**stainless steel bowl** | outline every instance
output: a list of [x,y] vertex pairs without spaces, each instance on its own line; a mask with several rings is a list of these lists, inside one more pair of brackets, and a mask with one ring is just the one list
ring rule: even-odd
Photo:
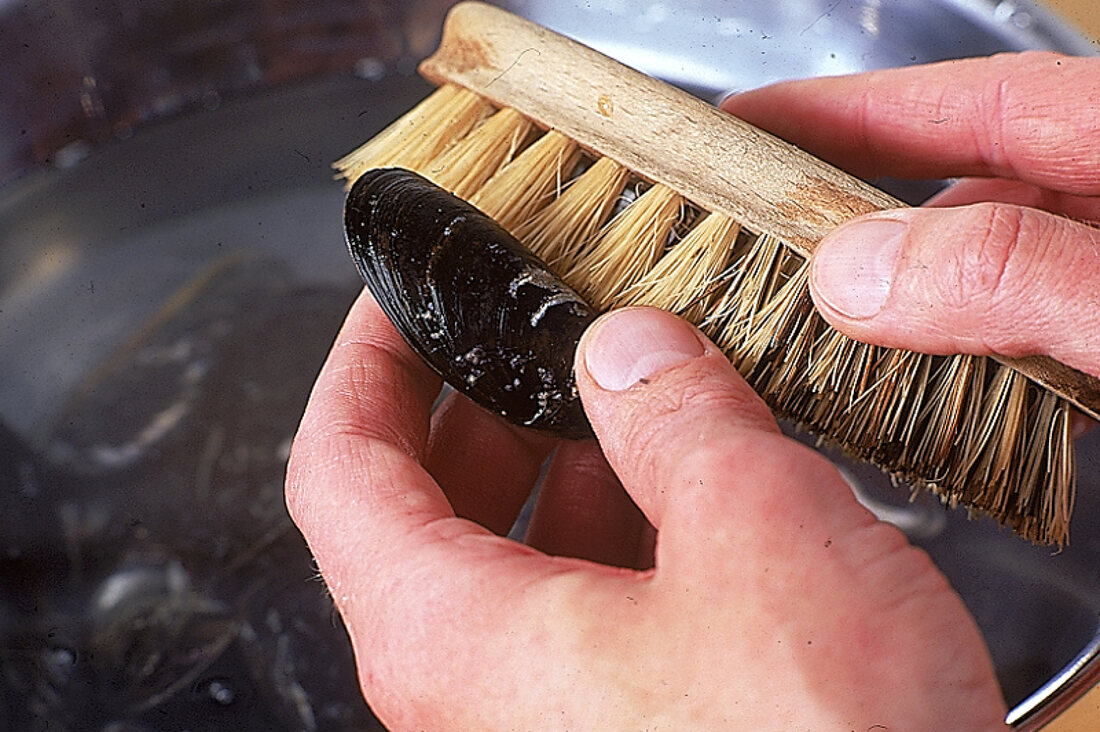
[[[341,729],[372,724],[358,693],[347,643],[301,541],[281,507],[282,462],[311,382],[358,284],[341,242],[341,188],[330,179],[329,162],[364,140],[426,93],[414,63],[433,48],[447,1],[163,2],[0,1],[0,349],[0,727],[152,730],[166,714],[193,729]],[[1019,1],[833,0],[760,2],[515,1],[501,4],[709,99],[774,80],[1032,48],[1091,54],[1095,48],[1033,3]],[[1100,435],[1080,443],[1081,488],[1071,547],[1057,555],[1022,543],[986,522],[972,522],[931,502],[907,503],[905,494],[862,465],[844,465],[864,500],[902,525],[946,572],[980,622],[1018,727],[1031,730],[1070,700],[1095,674],[1100,554]],[[914,202],[937,184],[887,184]]]

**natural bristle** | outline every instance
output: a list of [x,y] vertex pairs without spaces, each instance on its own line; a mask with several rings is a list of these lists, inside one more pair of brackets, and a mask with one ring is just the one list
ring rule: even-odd
[[700,322],[708,311],[709,302],[714,296],[714,288],[729,260],[740,231],[740,225],[723,215],[713,213],[708,215],[635,283],[617,293],[611,303],[612,307],[647,305],[667,309],[692,322]]
[[574,266],[578,255],[609,217],[629,177],[629,173],[625,167],[607,158],[601,158],[576,178],[562,183],[559,195],[544,208],[520,224],[513,233],[540,256],[560,275]]
[[570,174],[580,157],[580,150],[574,141],[559,133],[552,131],[543,135],[514,160],[491,177],[484,187],[472,196],[468,200],[522,240],[515,230],[555,198],[555,192],[560,190],[562,178]]
[[573,265],[562,277],[599,309],[608,309],[616,295],[638,282],[660,259],[679,219],[684,199],[663,185],[657,184],[650,188],[599,232],[591,246],[580,253]]
[[502,109],[480,123],[465,137],[452,145],[425,166],[424,175],[438,185],[464,199],[468,199],[478,192],[495,171],[512,158],[533,128],[532,124],[513,110]]
[[[805,259],[772,233],[751,230],[723,214],[705,211],[664,185],[643,181],[617,162],[583,153],[574,141],[554,129],[537,135],[532,125],[510,109],[498,111],[471,92],[446,85],[375,138],[336,164],[349,183],[371,167],[404,167],[422,174],[474,204],[508,229],[599,309],[646,304],[670,310],[699,326],[714,341],[776,413],[912,485],[933,491],[946,503],[992,516],[1028,539],[1045,544],[1065,544],[1074,500],[1075,469],[1068,403],[992,359],[963,356],[931,356],[858,343],[833,330],[812,307]],[[645,191],[626,204],[635,189]]]
[[334,166],[342,177],[351,183],[367,169],[394,166],[419,171],[457,140],[462,138],[493,110],[492,105],[473,93],[452,85],[444,85],[431,94],[427,99],[356,150],[337,161]]

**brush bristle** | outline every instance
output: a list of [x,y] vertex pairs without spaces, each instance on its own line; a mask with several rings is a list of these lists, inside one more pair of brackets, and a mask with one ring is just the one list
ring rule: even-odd
[[1075,472],[1068,404],[1009,368],[985,358],[917,354],[855,342],[832,329],[811,306],[806,260],[768,232],[751,232],[722,215],[702,211],[666,187],[639,180],[613,160],[585,158],[568,138],[552,130],[531,141],[530,127],[514,113],[496,112],[474,93],[447,84],[375,138],[335,164],[350,183],[368,168],[402,166],[428,176],[496,218],[599,308],[644,304],[671,310],[699,326],[724,352],[775,412],[858,458],[868,461],[916,487],[932,490],[946,503],[990,515],[1031,541],[1063,546],[1074,501]]

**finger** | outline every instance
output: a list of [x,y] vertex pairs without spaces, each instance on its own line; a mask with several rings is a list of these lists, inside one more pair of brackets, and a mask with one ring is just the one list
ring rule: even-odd
[[[847,536],[851,530],[875,520],[857,503],[833,466],[819,455],[783,436],[770,412],[714,345],[691,326],[669,314],[644,308],[618,310],[599,319],[583,337],[578,352],[577,379],[585,409],[606,455],[620,480],[657,530],[657,570],[671,565],[694,575],[699,569],[720,569],[735,556],[762,559],[761,547],[792,546],[810,537]],[[790,533],[805,526],[805,533],[796,543]]]
[[835,327],[854,338],[887,346],[933,353],[997,354],[1011,357],[1044,354],[1089,373],[1100,373],[1100,230],[1044,212],[1005,204],[980,204],[961,208],[900,210],[865,217],[837,229],[822,241],[811,263],[811,291],[819,310]]
[[618,481],[595,440],[564,442],[558,447],[541,487],[526,538],[528,544],[551,555],[573,557],[619,567],[638,568],[645,519]]
[[451,393],[434,413],[425,466],[443,490],[457,515],[472,520],[499,534],[507,534],[538,479],[543,463],[555,442],[551,438],[510,425],[458,393]]
[[953,61],[849,76],[787,82],[733,96],[722,103],[724,109],[859,175],[935,178],[967,175],[1014,178],[1050,189],[1085,196],[1100,195],[1100,146],[1081,143],[1100,138],[1100,116],[1095,114],[1095,100],[1100,93],[1100,60],[1032,52]]
[[381,439],[396,446],[414,458],[420,458],[425,449],[431,405],[439,391],[440,381],[411,350],[390,323],[368,291],[364,289],[351,308],[316,382],[299,429],[300,447],[313,447],[312,443],[331,433],[348,433],[352,435]]
[[353,306],[318,377],[293,444],[287,474],[286,497],[289,510],[323,567],[355,566],[356,557],[387,541],[381,531],[365,531],[354,523],[366,503],[367,513],[392,514],[394,504],[407,504],[415,510],[399,519],[404,528],[452,514],[446,499],[418,465],[426,449],[430,410],[440,382],[404,343],[366,289]]
[[577,376],[583,404],[610,465],[652,524],[661,532],[668,495],[658,479],[670,472],[672,465],[688,457],[670,449],[670,441],[693,443],[720,433],[722,440],[735,428],[778,433],[777,423],[761,400],[735,373],[722,353],[696,330],[674,316],[644,308],[628,308],[605,315],[587,330],[578,347]]
[[430,409],[439,383],[405,345],[367,294],[354,306],[317,381],[291,451],[286,490],[288,509],[306,538],[349,631],[365,696],[378,714],[394,728],[439,728],[439,698],[453,701],[446,720],[456,728],[484,728],[509,702],[533,704],[526,696],[545,693],[522,672],[530,666],[515,644],[553,666],[565,656],[568,637],[546,633],[534,638],[499,632],[504,627],[539,627],[546,607],[573,607],[582,596],[600,605],[603,597],[594,577],[609,583],[634,581],[620,570],[543,555],[523,545],[495,535],[476,524],[454,516],[446,496],[418,460],[426,449]]
[[983,202],[998,202],[1038,209],[1058,214],[1084,222],[1100,223],[1100,198],[1067,194],[1012,180],[984,178],[967,178],[947,187],[925,202],[925,206],[954,207]]

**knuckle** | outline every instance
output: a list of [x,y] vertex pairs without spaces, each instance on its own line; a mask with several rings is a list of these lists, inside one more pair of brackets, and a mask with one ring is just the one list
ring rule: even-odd
[[1074,58],[1054,52],[1033,50],[992,56],[985,84],[971,104],[974,113],[967,116],[970,131],[981,160],[997,175],[1015,179],[1024,179],[1041,186],[1088,195],[1095,193],[1097,182],[1095,174],[1097,155],[1079,141],[1091,139],[1100,129],[1091,105],[1066,100],[1089,98],[1089,92],[1098,89],[1095,67],[1078,64]]
[[299,432],[292,443],[287,463],[284,485],[284,501],[290,519],[301,529],[311,526],[315,508],[311,486],[315,480],[322,478],[326,470],[326,462],[333,462],[334,458],[325,453],[332,444],[319,438],[319,435]]
[[1019,54],[1008,53],[996,55],[990,58],[991,71],[973,107],[979,112],[969,117],[971,132],[983,160],[994,170],[1009,176],[1028,164],[1032,156],[1029,151],[1041,144],[1042,136],[1050,133],[1046,129],[1033,123],[1038,103],[1035,96],[1041,78],[1048,75],[1051,62],[1061,58],[1058,54],[1042,51],[1029,51]]
[[305,486],[309,470],[307,458],[302,455],[305,449],[300,440],[296,439],[292,444],[290,453],[287,463],[284,491],[285,504],[290,517],[297,525],[301,524],[306,515],[308,502]]
[[1021,208],[1005,204],[989,203],[972,206],[971,234],[965,233],[946,262],[948,269],[947,276],[941,278],[944,298],[953,309],[972,312],[981,311],[1013,297],[1029,267],[1029,248],[1021,246],[1021,242],[1038,240],[1040,232],[1034,218]]
[[680,445],[687,449],[706,444],[712,428],[718,424],[775,432],[778,428],[774,418],[762,400],[747,384],[737,383],[713,373],[700,373],[700,368],[686,368],[657,379],[634,392],[625,422],[626,438],[624,443],[629,452],[646,460],[661,462],[671,453],[670,446]]

